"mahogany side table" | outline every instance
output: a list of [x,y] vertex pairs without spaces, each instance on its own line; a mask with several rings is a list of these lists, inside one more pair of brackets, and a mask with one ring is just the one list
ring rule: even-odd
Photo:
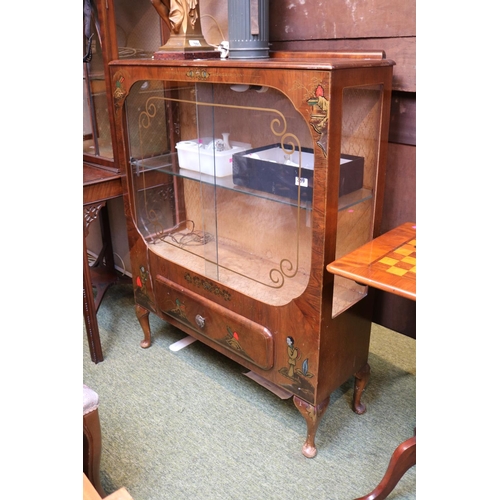
[[[406,223],[384,234],[350,253],[327,265],[327,269],[330,273],[350,279],[359,284],[366,285],[416,301],[416,223]],[[416,435],[399,445],[394,452],[390,460],[386,473],[375,489],[371,493],[355,500],[383,500],[388,496],[408,469],[416,464]]]
[[[97,312],[106,291],[111,285],[121,282],[130,282],[130,278],[122,278],[115,272],[112,245],[106,206],[107,201],[122,195],[122,185],[120,175],[84,162],[83,167],[83,309],[91,359],[95,364],[104,360],[103,356],[97,320]],[[103,246],[98,257],[91,268],[88,263],[86,241],[90,224],[100,216]],[[97,288],[97,295],[94,300],[93,287]]]

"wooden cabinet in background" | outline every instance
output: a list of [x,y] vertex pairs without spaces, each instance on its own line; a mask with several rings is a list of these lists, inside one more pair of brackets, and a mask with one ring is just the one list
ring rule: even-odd
[[[120,58],[137,57],[150,58],[162,39],[160,20],[149,0],[97,0],[84,2],[83,91],[83,311],[91,358],[96,363],[104,360],[97,321],[97,312],[107,289],[114,283],[128,281],[116,273],[110,226],[108,220],[106,202],[122,195],[122,168],[116,157],[116,149],[113,95],[108,68],[109,61]],[[102,246],[90,268],[86,241],[90,225],[99,218]]]

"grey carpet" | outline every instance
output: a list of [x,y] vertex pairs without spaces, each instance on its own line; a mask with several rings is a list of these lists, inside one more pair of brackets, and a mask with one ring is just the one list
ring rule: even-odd
[[[291,400],[282,400],[244,375],[247,370],[197,341],[174,354],[169,348],[171,344],[185,337],[184,333],[151,315],[150,320],[154,344],[148,349],[141,349],[142,332],[135,315],[131,285],[117,285],[109,290],[98,313],[101,340],[105,361],[96,365],[90,359],[86,335],[83,327],[83,381],[99,393],[102,434],[101,477],[104,489],[109,494],[124,485],[135,500],[195,500],[199,499],[248,500],[287,499],[350,500],[371,492],[383,476],[393,451],[400,443],[413,435],[416,424],[416,340],[373,324],[370,351],[371,378],[362,400],[367,406],[367,412],[360,416],[350,410],[354,381],[349,381],[332,394],[330,404],[321,422],[316,439],[318,454],[314,459],[306,459],[300,451],[306,435],[306,424]],[[416,466],[408,471],[388,499],[416,499]]]

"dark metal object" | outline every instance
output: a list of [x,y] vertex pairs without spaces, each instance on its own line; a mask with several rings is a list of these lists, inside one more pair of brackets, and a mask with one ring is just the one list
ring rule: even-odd
[[228,0],[228,23],[229,45],[229,59],[260,59],[269,58],[269,0]]

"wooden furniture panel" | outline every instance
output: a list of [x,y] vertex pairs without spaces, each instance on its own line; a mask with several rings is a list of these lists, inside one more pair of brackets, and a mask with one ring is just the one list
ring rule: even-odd
[[416,36],[416,4],[414,0],[398,2],[396,7],[394,0],[369,0],[353,4],[346,0],[331,0],[327,2],[317,3],[298,2],[294,0],[284,0],[280,2],[270,2],[269,10],[270,26],[270,40],[274,41],[289,40],[303,40],[337,38],[364,38]]
[[[386,182],[386,191],[382,221],[381,232],[385,233],[408,220],[416,220],[416,147],[389,143]],[[392,294],[373,289],[375,302],[373,318],[374,322],[412,338],[416,338],[416,304]]]
[[85,206],[94,203],[103,201],[123,195],[122,184],[122,178],[119,173],[110,171],[85,162],[83,164],[83,205]]
[[317,39],[313,37],[309,39],[291,40],[280,40],[272,41],[272,49],[277,50],[292,51],[313,50],[326,51],[381,50],[385,51],[386,57],[397,62],[394,68],[393,86],[393,90],[397,91],[412,92],[416,92],[416,37],[400,38],[389,38],[385,37],[379,38],[334,39],[330,36],[325,39]]
[[391,143],[416,146],[416,94],[409,92],[393,92],[391,104],[391,123],[389,135],[389,142]]
[[412,302],[382,291],[374,290],[374,307],[373,322],[415,339],[416,337],[416,304]]
[[416,220],[416,148],[412,146],[408,146],[399,144],[389,144],[388,151],[387,171],[386,180],[386,194],[384,199],[383,220],[381,232],[384,233],[402,224],[408,220]]

